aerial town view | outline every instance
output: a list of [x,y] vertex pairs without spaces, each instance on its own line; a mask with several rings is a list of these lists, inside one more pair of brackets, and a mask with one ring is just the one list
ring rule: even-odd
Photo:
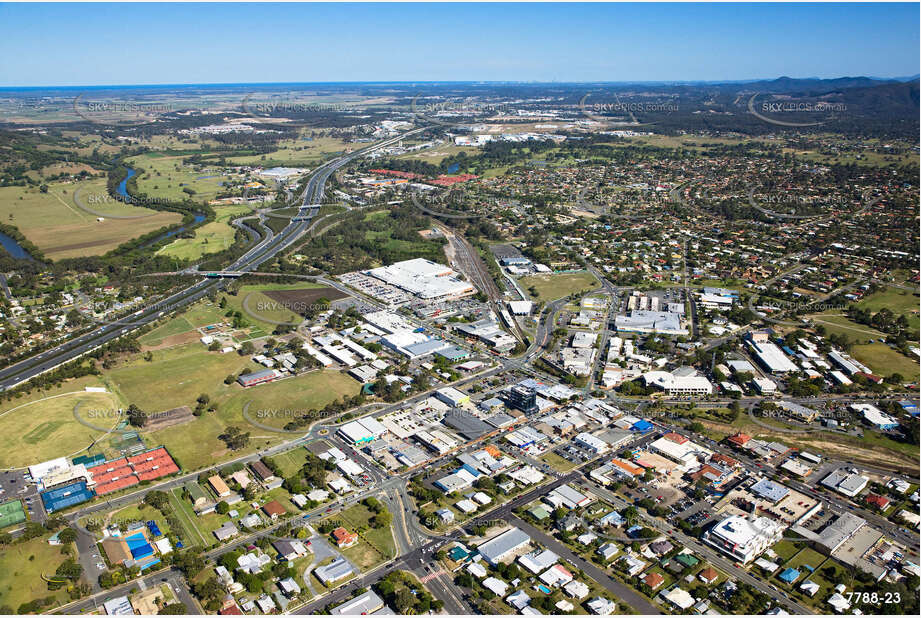
[[921,270],[919,154],[921,3],[47,3],[11,2],[0,11],[0,614],[82,615],[919,615]]

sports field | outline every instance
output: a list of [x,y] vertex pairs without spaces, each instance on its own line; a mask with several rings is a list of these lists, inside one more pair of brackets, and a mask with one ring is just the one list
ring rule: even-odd
[[81,418],[102,429],[107,429],[115,425],[118,418],[118,410],[124,407],[117,395],[112,393],[88,393],[83,390],[86,385],[97,386],[101,384],[96,378],[88,377],[68,383],[60,390],[43,391],[11,402],[4,402],[0,408],[0,468],[23,467],[53,458],[77,453],[91,444],[106,432],[83,425],[75,418],[74,407],[79,405],[78,413]]
[[887,336],[879,331],[870,327],[854,322],[838,311],[831,311],[818,314],[813,314],[806,316],[816,324],[824,327],[828,335],[834,334],[846,336],[851,341],[859,343],[866,343],[871,339],[883,339]]
[[518,280],[520,286],[530,294],[532,286],[536,292],[535,300],[549,301],[561,298],[581,291],[594,289],[600,286],[599,282],[591,273],[585,272],[553,274],[543,274],[526,276]]
[[229,223],[232,219],[251,212],[250,207],[243,205],[227,205],[225,206],[215,206],[216,219],[196,229],[194,238],[180,238],[158,250],[157,254],[170,256],[186,260],[196,260],[206,254],[219,252],[225,250],[233,244],[236,229]]
[[[162,212],[131,206],[107,197],[105,179],[94,179],[82,182],[54,182],[48,184],[48,193],[42,193],[38,188],[12,187],[0,187],[0,220],[18,228],[22,234],[41,249],[48,258],[55,259],[102,254],[133,238],[181,221],[179,213]],[[103,214],[103,221],[98,221],[97,215],[80,208],[74,200],[74,192],[78,190],[77,199],[92,210]],[[122,216],[149,215],[136,218],[106,218],[105,214]]]

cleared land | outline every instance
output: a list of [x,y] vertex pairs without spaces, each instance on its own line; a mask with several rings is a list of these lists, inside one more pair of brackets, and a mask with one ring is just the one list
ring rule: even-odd
[[106,432],[88,427],[77,421],[74,415],[74,407],[79,404],[79,416],[100,428],[109,429],[118,421],[117,410],[123,407],[117,395],[110,393],[88,393],[83,390],[85,385],[100,386],[100,382],[94,378],[83,378],[66,384],[61,391],[54,390],[38,393],[10,402],[5,402],[0,409],[0,468],[22,467],[57,457],[73,454],[89,446]]
[[196,229],[194,238],[180,238],[160,249],[156,253],[186,260],[195,260],[206,254],[223,251],[232,245],[235,237],[235,228],[229,223],[233,219],[250,212],[250,208],[244,205],[228,205],[226,206],[215,206],[216,220],[208,223]]
[[599,282],[591,273],[585,272],[550,274],[532,275],[524,277],[518,280],[521,287],[533,295],[531,288],[536,292],[535,299],[543,301],[551,301],[582,291],[594,289],[600,286]]
[[[0,187],[0,220],[16,227],[51,259],[59,259],[90,255],[101,255],[127,241],[144,234],[181,221],[179,213],[162,212],[131,206],[112,199],[89,204],[89,199],[103,200],[107,196],[105,180],[96,179],[78,183],[64,182],[48,183],[48,193],[42,193],[38,189],[19,187]],[[97,216],[78,207],[73,199],[77,189],[81,200],[96,212],[123,216],[150,215],[136,218],[120,219],[103,217],[104,221],[98,221]]]
[[917,382],[919,378],[919,367],[918,362],[907,357],[883,343],[874,343],[863,345],[854,345],[850,351],[852,356],[872,369],[875,374],[885,376],[895,373],[900,373],[906,380]]

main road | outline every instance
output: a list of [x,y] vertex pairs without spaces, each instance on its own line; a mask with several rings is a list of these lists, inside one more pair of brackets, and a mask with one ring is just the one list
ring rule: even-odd
[[[15,364],[0,370],[0,391],[16,386],[94,350],[108,342],[150,323],[169,313],[193,303],[223,286],[223,281],[214,279],[204,279],[131,315],[100,326],[91,331]],[[309,208],[323,197],[326,182],[333,173],[355,159],[375,150],[389,145],[426,129],[422,127],[334,159],[318,167],[313,173],[303,191],[301,211],[306,211],[303,218],[299,216],[277,234],[269,234],[224,270],[244,272],[253,270],[287,248],[307,231],[319,208]]]

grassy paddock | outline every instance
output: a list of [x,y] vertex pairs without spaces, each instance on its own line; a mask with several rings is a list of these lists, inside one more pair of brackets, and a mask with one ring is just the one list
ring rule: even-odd
[[534,288],[537,293],[535,300],[546,301],[558,299],[585,290],[592,290],[598,288],[600,284],[593,274],[586,272],[579,272],[575,273],[529,275],[518,280],[521,287],[530,293],[530,288]]

